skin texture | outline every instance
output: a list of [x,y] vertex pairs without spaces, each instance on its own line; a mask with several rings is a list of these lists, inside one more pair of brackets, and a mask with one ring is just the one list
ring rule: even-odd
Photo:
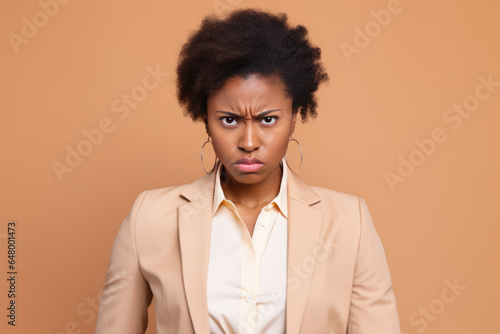
[[[207,108],[206,131],[211,136],[214,149],[217,156],[223,165],[221,177],[226,178],[227,182],[221,183],[225,196],[235,204],[241,217],[247,226],[251,235],[260,210],[278,195],[282,174],[282,170],[279,164],[286,153],[290,136],[293,134],[298,113],[292,113],[292,98],[286,94],[282,81],[277,77],[264,77],[253,73],[246,78],[238,76],[229,79],[221,89],[207,99]],[[255,157],[265,164],[257,172],[244,172],[235,167],[235,162],[242,157],[250,158]]]

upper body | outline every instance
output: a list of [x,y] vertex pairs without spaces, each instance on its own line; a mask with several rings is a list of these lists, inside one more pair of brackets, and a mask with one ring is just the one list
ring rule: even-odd
[[[307,184],[295,173],[288,169],[288,238],[286,302],[286,333],[312,333],[393,334],[400,333],[398,316],[391,278],[383,247],[363,198],[353,195]],[[130,212],[120,228],[113,247],[98,316],[96,333],[144,333],[147,326],[147,309],[154,297],[157,333],[210,333],[207,293],[207,280],[209,265],[212,209],[216,174],[209,174],[192,183],[144,191],[137,198]]]
[[[289,141],[296,141],[301,151],[301,167],[303,158],[300,143],[292,137],[299,114],[304,121],[317,115],[317,104],[314,94],[320,83],[329,79],[320,62],[321,50],[309,43],[305,26],[288,26],[286,14],[276,15],[252,9],[234,11],[227,19],[205,18],[200,28],[182,48],[177,69],[178,98],[194,121],[203,120],[208,139],[202,146],[202,164],[204,171],[203,149],[210,142],[217,157],[212,170],[205,176],[191,183],[143,191],[137,198],[115,239],[101,299],[96,329],[96,333],[143,333],[147,325],[148,306],[154,300],[157,333],[243,333],[307,333],[400,334],[398,317],[389,269],[381,241],[376,232],[365,201],[361,197],[307,184],[285,163]],[[326,137],[317,147],[318,151],[330,146]]]
[[259,211],[256,218],[252,212],[248,210],[242,212],[241,207],[226,197],[223,190],[225,169],[223,165],[219,164],[216,171],[212,211],[210,250],[207,285],[210,332],[219,334],[230,333],[285,333],[287,269],[288,205],[287,195],[288,191],[288,168],[285,158],[281,164],[282,175],[278,195]]

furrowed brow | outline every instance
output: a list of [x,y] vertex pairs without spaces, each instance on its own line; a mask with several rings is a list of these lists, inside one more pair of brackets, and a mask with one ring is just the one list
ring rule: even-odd
[[[233,112],[225,111],[216,111],[217,113],[221,113],[229,116],[236,119],[243,119],[245,118],[241,115]],[[258,118],[263,118],[267,115],[273,112],[277,111],[281,111],[281,109],[274,109],[270,110],[264,111],[255,116]]]

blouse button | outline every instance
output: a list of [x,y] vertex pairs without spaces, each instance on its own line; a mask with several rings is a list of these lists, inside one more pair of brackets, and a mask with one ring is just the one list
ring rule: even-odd
[[247,296],[245,300],[247,301],[245,302],[251,303],[252,301],[252,297],[251,296]]

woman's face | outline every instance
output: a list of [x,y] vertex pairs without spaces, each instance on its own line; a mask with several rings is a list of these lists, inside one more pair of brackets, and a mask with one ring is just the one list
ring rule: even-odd
[[[264,77],[253,74],[245,79],[239,76],[228,79],[224,86],[218,91],[207,99],[207,120],[206,125],[207,133],[211,136],[215,152],[232,181],[247,184],[258,183],[281,174],[279,165],[286,152],[289,138],[294,130],[297,114],[292,115],[292,98],[286,95],[283,84],[279,78],[273,77]],[[240,160],[255,158],[257,162]]]

